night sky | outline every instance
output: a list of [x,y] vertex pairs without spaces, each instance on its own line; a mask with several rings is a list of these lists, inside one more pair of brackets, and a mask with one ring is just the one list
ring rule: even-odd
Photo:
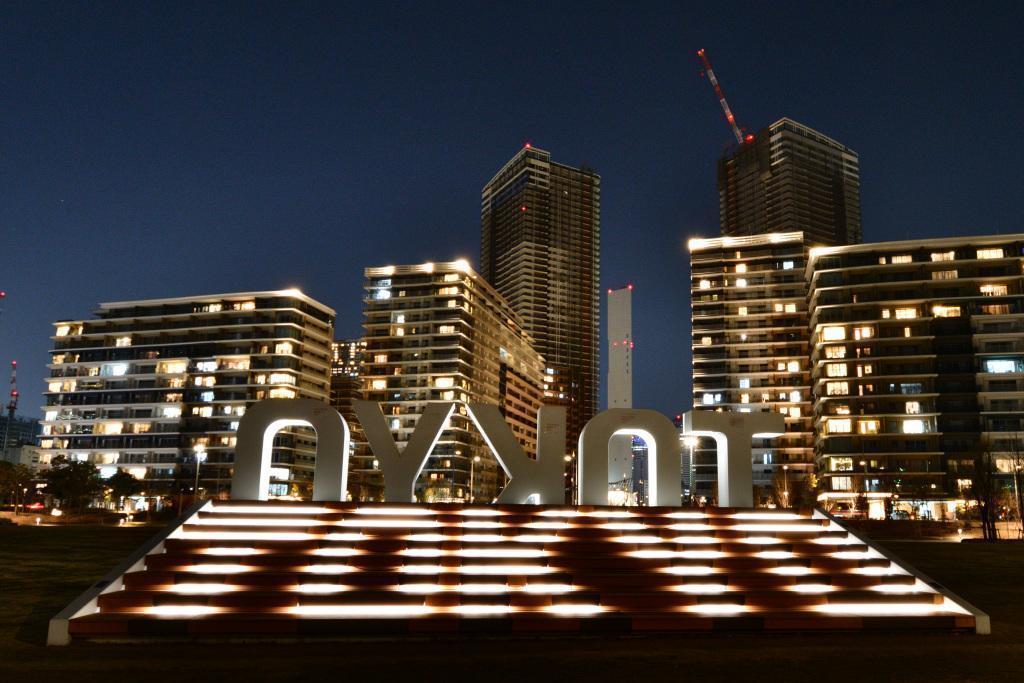
[[705,46],[740,123],[754,131],[785,115],[818,129],[860,152],[864,240],[1024,231],[1021,221],[1024,54],[1020,37],[1022,11],[1012,4],[721,3],[663,4],[613,3],[327,3],[4,3],[0,8],[0,255],[0,287],[9,293],[0,322],[0,374],[13,357],[20,361],[21,414],[38,417],[53,320],[87,317],[99,302],[296,286],[338,310],[337,337],[359,334],[362,267],[478,256],[480,189],[525,140],[550,151],[557,162],[594,167],[602,176],[602,285],[634,284],[635,405],[676,413],[690,402],[687,237],[718,234],[715,162],[732,138],[709,85],[700,75],[693,51]]

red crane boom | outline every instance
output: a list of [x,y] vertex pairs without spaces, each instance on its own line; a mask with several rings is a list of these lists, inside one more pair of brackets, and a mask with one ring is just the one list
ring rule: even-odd
[[703,48],[697,51],[697,56],[701,59],[704,71],[712,85],[718,98],[725,117],[735,136],[738,144],[742,144],[753,140],[754,136],[750,134],[744,135],[743,131],[738,125],[726,99],[723,91],[714,73],[710,63]]

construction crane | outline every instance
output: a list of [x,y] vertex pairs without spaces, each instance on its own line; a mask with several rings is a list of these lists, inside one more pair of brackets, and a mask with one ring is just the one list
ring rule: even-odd
[[743,130],[738,125],[726,99],[723,91],[714,73],[710,63],[706,55],[706,51],[702,48],[697,51],[697,56],[701,59],[703,67],[703,73],[711,83],[714,89],[726,119],[730,126],[738,144],[742,145],[745,142],[751,142],[755,137],[751,134],[744,135]]
[[10,382],[11,386],[10,395],[10,400],[7,406],[7,421],[5,425],[3,440],[3,454],[6,458],[8,446],[10,429],[15,417],[15,413],[17,409],[19,393],[17,389],[16,373],[17,367],[17,360],[11,361],[11,377]]

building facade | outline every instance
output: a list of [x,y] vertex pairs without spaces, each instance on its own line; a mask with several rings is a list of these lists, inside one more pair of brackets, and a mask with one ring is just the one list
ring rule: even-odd
[[[409,439],[429,402],[454,401],[459,404],[416,484],[416,496],[423,501],[492,501],[504,483],[504,475],[473,425],[464,404],[475,401],[497,405],[528,455],[536,453],[536,421],[545,386],[545,364],[519,318],[502,296],[464,261],[372,268],[365,269],[363,397],[380,404],[400,450]],[[377,472],[369,450],[360,446],[353,469],[369,482]]]
[[364,444],[363,432],[354,411],[354,401],[362,398],[362,386],[363,364],[365,357],[366,343],[363,338],[337,340],[332,343],[332,355],[330,389],[330,403],[345,419],[350,431],[350,461],[348,481],[348,491],[352,500],[376,500],[382,498],[383,494],[382,482],[376,473],[368,473],[365,468],[355,466],[359,461],[360,444]]
[[[693,409],[737,412],[776,411],[785,415],[786,435],[770,440],[755,440],[753,454],[754,482],[760,493],[755,503],[787,504],[790,491],[813,471],[814,459],[810,386],[807,291],[804,274],[809,242],[803,232],[690,240],[693,377]],[[690,496],[711,502],[716,496],[717,460],[714,440],[702,438],[685,442],[690,461]]]
[[856,244],[861,241],[860,187],[858,154],[844,145],[810,128],[784,117],[760,132],[752,142],[746,143],[720,160],[718,166],[718,183],[721,233],[727,237],[803,231],[811,244],[830,245]]
[[544,401],[567,406],[567,452],[575,453],[579,432],[597,410],[599,379],[600,178],[593,170],[566,166],[552,161],[550,153],[526,144],[482,189],[481,274],[508,302],[546,362],[548,370]]
[[934,239],[813,249],[808,264],[816,459],[824,485],[823,497],[839,507],[868,506],[871,516],[883,516],[895,507],[922,517],[948,518],[962,501],[978,447],[992,453],[999,470],[1009,476],[1024,433],[1024,234]]
[[[229,491],[237,425],[249,404],[265,398],[309,398],[329,402],[330,354],[334,311],[297,290],[284,290],[109,303],[101,304],[94,318],[56,321],[40,438],[43,458],[62,456],[95,463],[106,477],[121,467],[143,481],[149,495],[169,495],[194,488],[195,469],[201,458],[200,486],[209,496]],[[295,429],[280,432],[274,443],[271,494],[303,496],[311,488],[315,443],[311,431]]]

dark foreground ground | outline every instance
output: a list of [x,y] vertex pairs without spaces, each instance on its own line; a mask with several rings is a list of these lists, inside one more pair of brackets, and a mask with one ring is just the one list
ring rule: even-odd
[[762,681],[958,681],[1024,681],[1024,544],[989,545],[918,542],[886,542],[888,548],[992,615],[992,636],[921,634],[843,634],[550,638],[372,641],[353,642],[75,645],[59,649],[44,647],[48,619],[154,532],[154,528],[83,527],[0,527],[0,682],[74,681],[253,680],[423,681],[434,680],[601,681],[645,682],[653,680]]

